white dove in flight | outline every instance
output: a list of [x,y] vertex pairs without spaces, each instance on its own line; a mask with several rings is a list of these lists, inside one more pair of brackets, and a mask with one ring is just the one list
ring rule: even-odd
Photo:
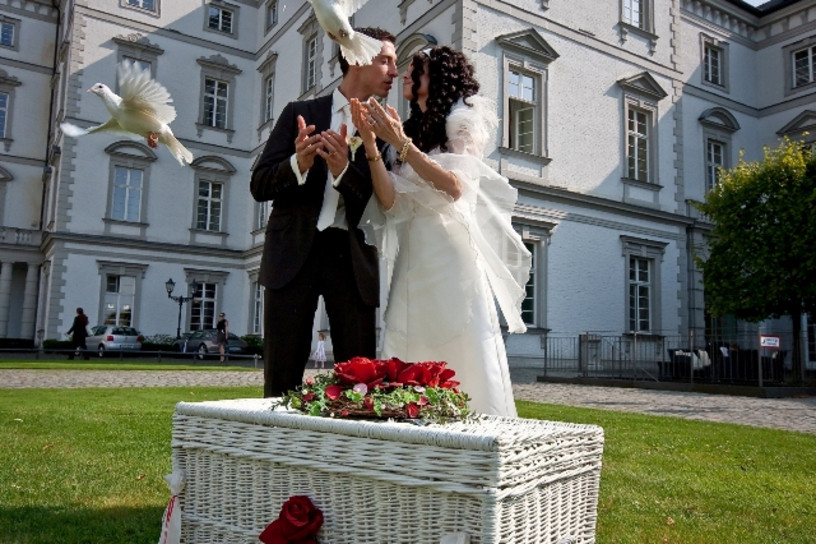
[[126,61],[121,63],[118,68],[118,79],[121,96],[117,95],[105,84],[97,83],[87,90],[100,98],[111,115],[110,119],[101,125],[84,129],[69,123],[63,123],[59,126],[65,134],[72,137],[78,137],[86,134],[105,131],[122,132],[147,138],[148,146],[155,148],[161,143],[165,144],[181,165],[192,162],[193,156],[175,137],[168,124],[176,118],[175,108],[171,105],[172,99],[166,88],[151,78],[149,70],[141,68],[134,63]]
[[365,65],[371,64],[372,59],[381,53],[382,42],[369,36],[353,31],[348,18],[365,4],[368,0],[309,0],[318,22],[330,38],[338,44],[344,57],[350,64]]

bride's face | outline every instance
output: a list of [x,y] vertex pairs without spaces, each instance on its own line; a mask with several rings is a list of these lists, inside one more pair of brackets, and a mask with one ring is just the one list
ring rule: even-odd
[[[416,67],[414,63],[403,73],[403,97],[410,101],[415,98],[423,109],[428,96],[429,86],[429,60],[426,58],[420,67]],[[421,72],[419,78],[420,84],[417,90],[417,96],[414,98],[413,89],[413,80],[412,75],[416,69]]]

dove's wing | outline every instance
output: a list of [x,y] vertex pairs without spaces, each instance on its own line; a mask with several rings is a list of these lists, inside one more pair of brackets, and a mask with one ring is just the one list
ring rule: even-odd
[[67,122],[63,122],[60,127],[65,135],[72,137],[78,137],[97,132],[106,131],[115,132],[133,138],[136,136],[135,135],[123,129],[119,123],[115,118],[111,118],[103,124],[87,128],[82,128]]
[[176,109],[171,105],[172,99],[168,91],[164,86],[152,79],[148,70],[144,70],[133,63],[125,61],[119,65],[119,84],[122,101],[121,105],[122,109],[129,109],[149,113],[163,124],[170,124],[176,117]]

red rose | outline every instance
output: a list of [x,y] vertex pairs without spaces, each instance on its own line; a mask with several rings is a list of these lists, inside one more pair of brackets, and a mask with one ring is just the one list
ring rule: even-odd
[[384,362],[360,357],[356,357],[346,362],[335,364],[335,373],[340,382],[347,385],[355,385],[359,383],[364,383],[370,389],[372,389],[386,378],[386,370]]
[[302,395],[302,401],[305,402],[310,402],[314,400],[315,399],[315,395],[313,392],[309,392]]
[[417,404],[412,402],[405,406],[406,411],[408,418],[414,419],[419,416],[420,410]]
[[308,496],[292,496],[282,506],[278,519],[272,522],[259,536],[259,540],[266,544],[317,544],[315,537],[323,522],[323,516],[322,511],[314,506]]
[[326,396],[331,400],[337,400],[341,395],[343,390],[341,386],[334,384],[326,386],[325,392]]
[[402,361],[395,357],[383,362],[385,370],[387,379],[390,382],[396,382],[401,371],[410,364]]
[[374,411],[374,402],[372,398],[370,397],[365,397],[363,400],[363,404],[365,408],[366,409],[370,411]]

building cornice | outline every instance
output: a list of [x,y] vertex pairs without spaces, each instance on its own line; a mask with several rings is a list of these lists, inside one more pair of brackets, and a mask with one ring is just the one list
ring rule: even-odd
[[52,0],[0,0],[0,7],[6,13],[25,15],[23,16],[54,22],[58,16],[59,12],[58,8],[54,6]]
[[816,4],[811,0],[780,1],[766,8],[755,8],[747,4],[733,0],[681,0],[681,9],[685,15],[710,28],[714,28],[733,36],[745,39],[755,48],[761,48],[789,37],[801,34],[804,26],[813,27],[816,16]]

